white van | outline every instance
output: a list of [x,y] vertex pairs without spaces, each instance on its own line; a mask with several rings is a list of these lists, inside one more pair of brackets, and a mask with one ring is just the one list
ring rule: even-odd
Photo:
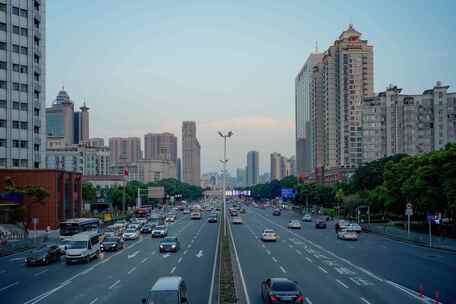
[[68,241],[65,246],[65,259],[66,263],[81,261],[90,262],[91,259],[99,256],[100,250],[100,240],[101,234],[97,232],[93,231],[86,231],[73,235]]

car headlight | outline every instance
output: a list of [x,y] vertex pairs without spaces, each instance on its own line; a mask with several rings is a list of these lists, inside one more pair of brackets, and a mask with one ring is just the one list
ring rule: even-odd
[[42,260],[44,263],[46,261],[46,257],[43,257]]
[[177,246],[173,244],[171,247],[174,248]]
[[163,248],[163,245],[160,245],[160,248]]

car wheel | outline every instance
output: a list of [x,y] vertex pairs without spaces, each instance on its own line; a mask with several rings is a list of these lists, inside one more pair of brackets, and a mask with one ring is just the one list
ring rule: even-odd
[[86,263],[89,263],[90,261],[90,256],[87,256],[85,260]]

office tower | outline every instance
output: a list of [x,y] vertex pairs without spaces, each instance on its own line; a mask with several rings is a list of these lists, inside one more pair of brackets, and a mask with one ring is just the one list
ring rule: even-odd
[[177,158],[176,165],[176,178],[178,181],[182,181],[182,174],[181,159],[179,158]]
[[236,171],[236,185],[240,187],[245,187],[246,183],[246,169],[244,168],[237,168]]
[[364,98],[362,109],[363,149],[363,163],[400,153],[412,155],[429,152],[444,147],[447,143],[456,141],[456,92],[451,93],[447,92],[449,86],[443,86],[440,81],[433,88],[426,90],[420,95],[413,95],[401,94],[402,89],[395,86],[391,86],[376,96]]
[[157,134],[149,133],[144,136],[144,159],[157,160],[170,160],[176,163],[177,157],[177,138],[174,134],[168,133],[161,133]]
[[313,172],[317,168],[323,167],[325,163],[325,129],[326,109],[324,99],[325,94],[323,84],[323,74],[322,65],[321,61],[313,65],[312,72],[310,90],[310,127],[311,133],[310,140],[311,162],[310,166]]
[[193,121],[184,121],[182,125],[182,151],[183,181],[186,183],[191,184],[196,186],[200,186],[200,145],[196,136],[196,123]]
[[46,145],[45,114],[46,42],[45,1],[19,1],[5,0],[0,3],[0,69],[3,75],[0,82],[0,168],[45,168],[45,153]]
[[75,127],[74,120],[74,104],[63,87],[59,92],[51,107],[46,108],[46,126],[48,143],[47,147],[54,147],[72,145],[74,144],[74,131]]
[[[295,120],[296,152],[296,160],[297,166],[296,170],[300,174],[304,172],[308,172],[312,170],[311,160],[313,159],[311,141],[314,131],[312,128],[311,119],[311,92],[311,84],[313,69],[314,66],[322,61],[323,55],[316,48],[315,52],[310,54],[305,63],[299,72],[295,79]],[[274,179],[273,175],[271,171],[271,179]]]
[[136,137],[130,137],[124,138],[118,137],[109,138],[109,146],[111,153],[111,159],[112,163],[116,165],[120,165],[132,163],[137,161],[142,158],[140,138]]
[[89,139],[89,114],[88,110],[89,110],[84,101],[82,108],[81,106],[79,111],[74,112],[74,133],[73,131],[74,137],[74,144],[78,144],[80,143],[87,142]]
[[296,176],[296,157],[294,155],[289,158],[290,168],[290,174],[288,175],[292,175]]
[[282,157],[281,154],[275,152],[270,155],[270,179],[273,180],[279,180],[282,178],[281,173],[281,161]]
[[369,45],[367,40],[361,40],[361,33],[355,30],[351,24],[348,29],[344,31],[334,43],[324,54],[321,65],[322,71],[322,86],[325,111],[325,130],[324,141],[325,157],[324,162],[326,168],[355,168],[361,163],[362,159],[361,103],[364,97],[373,96],[373,46]]
[[247,163],[246,174],[247,186],[251,186],[259,183],[259,152],[255,151],[249,151],[247,154]]

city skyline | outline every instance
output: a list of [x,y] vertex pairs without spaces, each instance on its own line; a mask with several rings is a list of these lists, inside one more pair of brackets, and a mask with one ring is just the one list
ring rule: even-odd
[[[220,170],[219,161],[223,148],[216,132],[233,130],[236,135],[228,141],[229,171],[234,174],[236,168],[241,167],[247,150],[260,150],[260,168],[268,168],[269,154],[276,151],[285,155],[294,155],[293,79],[306,58],[315,47],[315,40],[321,46],[330,46],[350,21],[375,47],[374,78],[374,93],[382,91],[391,83],[400,85],[404,93],[411,94],[422,91],[439,79],[451,88],[456,86],[454,74],[456,67],[450,56],[456,48],[453,41],[438,38],[450,35],[455,21],[451,19],[452,2],[440,2],[429,7],[424,1],[411,7],[395,3],[395,17],[391,20],[388,5],[358,3],[355,10],[346,8],[341,3],[302,5],[297,2],[283,3],[276,14],[277,4],[264,1],[259,14],[249,14],[259,8],[252,4],[227,5],[202,2],[191,5],[185,4],[178,10],[167,4],[152,7],[147,1],[138,1],[134,7],[123,2],[108,8],[100,3],[91,4],[89,15],[96,15],[83,25],[76,21],[87,13],[83,5],[67,12],[68,2],[48,3],[48,45],[47,105],[64,82],[74,100],[86,100],[91,112],[93,125],[91,137],[140,137],[149,132],[170,132],[181,138],[180,125],[183,120],[196,120],[202,151],[202,172]],[[111,24],[110,30],[121,36],[127,30],[130,34],[125,45],[133,46],[128,51],[118,46],[107,56],[90,45],[81,49],[82,42],[93,39],[110,48],[116,44],[102,24]],[[199,47],[191,47],[182,55],[178,50],[178,45],[188,45],[192,39],[197,39]],[[131,18],[141,20],[154,20],[153,27],[146,21],[144,28],[132,27]],[[72,42],[62,45],[58,42],[67,35],[72,35]],[[332,23],[321,23],[320,14],[327,14]],[[122,14],[125,23],[116,25],[113,20]],[[123,79],[130,74],[134,77],[127,87]],[[124,123],[122,117],[126,114],[136,119]],[[238,11],[251,17],[245,20],[238,17]],[[138,39],[145,35],[150,35],[149,43]],[[157,113],[156,119],[150,119],[146,112]],[[217,31],[208,29],[206,25],[213,23]],[[377,13],[374,21],[369,16],[372,11]],[[233,49],[231,45],[243,45],[242,49]],[[164,50],[175,50],[170,57]],[[416,22],[426,16],[427,23]],[[177,34],[173,38],[160,32]],[[143,55],[153,50],[154,57]],[[189,53],[193,61],[184,61]],[[393,75],[390,67],[398,67]],[[269,24],[277,24],[277,30]],[[100,30],[88,32],[94,27]],[[376,26],[379,22],[385,26]]]

